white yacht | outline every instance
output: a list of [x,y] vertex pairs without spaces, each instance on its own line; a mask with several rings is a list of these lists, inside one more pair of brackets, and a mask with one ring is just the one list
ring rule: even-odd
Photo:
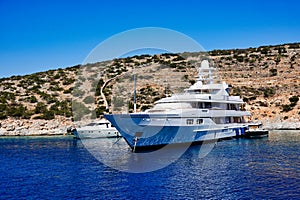
[[248,127],[246,121],[245,117],[251,115],[250,112],[244,110],[242,105],[244,104],[243,100],[238,96],[230,96],[229,91],[230,87],[225,82],[217,81],[214,75],[215,68],[209,66],[209,62],[205,59],[201,64],[199,71],[198,78],[194,84],[180,94],[174,94],[170,97],[164,98],[155,102],[154,107],[143,112],[124,114],[109,114],[104,116],[108,119],[124,138],[128,144],[133,150],[155,148],[170,144],[203,142],[209,140],[214,140],[233,137],[243,134]]
[[79,139],[92,138],[106,138],[121,137],[121,136],[115,127],[114,127],[106,120],[101,120],[98,122],[94,122],[84,126],[77,128],[76,129],[72,131],[74,135],[74,137]]

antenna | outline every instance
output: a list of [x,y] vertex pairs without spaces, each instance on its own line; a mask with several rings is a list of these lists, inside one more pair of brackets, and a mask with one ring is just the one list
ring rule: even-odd
[[134,74],[134,113],[136,113],[136,74]]

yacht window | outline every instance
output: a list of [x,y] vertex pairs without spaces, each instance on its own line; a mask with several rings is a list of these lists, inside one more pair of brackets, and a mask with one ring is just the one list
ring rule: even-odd
[[227,123],[231,123],[231,117],[227,117],[225,118],[226,122]]
[[203,119],[197,119],[196,122],[196,124],[202,124],[203,123]]
[[231,110],[236,110],[235,104],[231,104]]
[[212,106],[211,107],[211,102],[205,102],[205,108],[211,108]]
[[234,123],[241,123],[241,118],[239,117],[234,117],[233,120],[234,118]]
[[235,104],[228,104],[227,107],[228,110],[237,110],[237,108]]
[[213,118],[212,118],[215,123],[217,124],[221,124],[221,118],[219,117],[215,117]]
[[204,108],[203,105],[203,103],[201,102],[195,102],[191,103],[192,107],[195,108]]
[[193,124],[194,120],[192,119],[187,119],[186,122],[186,124],[191,125],[189,124]]

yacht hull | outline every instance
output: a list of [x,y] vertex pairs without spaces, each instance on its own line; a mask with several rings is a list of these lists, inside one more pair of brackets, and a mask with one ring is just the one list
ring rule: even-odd
[[[145,114],[111,114],[109,115],[105,115],[106,119],[110,121],[113,126],[116,127],[119,132],[131,148],[136,150],[151,149],[155,149],[167,145],[172,145],[179,144],[190,145],[196,143],[200,143],[204,141],[215,141],[219,139],[231,138],[236,136],[236,128],[245,128],[244,126],[232,128],[221,126],[215,124],[193,125],[180,125],[171,122],[172,120],[176,122],[176,120],[168,118],[160,117],[156,116],[156,118]],[[177,122],[182,119],[178,118]]]

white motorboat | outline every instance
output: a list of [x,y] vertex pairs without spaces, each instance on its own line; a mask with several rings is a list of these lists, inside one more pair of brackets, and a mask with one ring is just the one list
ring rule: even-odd
[[257,138],[268,137],[269,131],[265,129],[262,128],[262,123],[250,123],[248,124],[248,128],[245,132],[244,137],[247,138]]
[[76,129],[72,131],[74,135],[75,138],[83,139],[88,138],[106,138],[121,137],[121,136],[115,127],[112,126],[111,123],[106,120],[100,120],[102,121],[90,123],[84,126],[76,128]]

